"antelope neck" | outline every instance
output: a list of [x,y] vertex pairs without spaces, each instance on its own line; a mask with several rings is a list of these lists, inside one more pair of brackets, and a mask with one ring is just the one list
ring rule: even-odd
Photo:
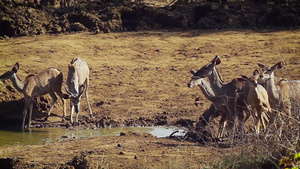
[[202,92],[208,100],[211,100],[216,97],[215,94],[212,89],[208,84],[206,80],[202,78],[200,80],[200,84],[198,85],[200,88]]
[[223,85],[224,85],[222,80],[221,79],[221,78],[216,68],[217,67],[214,67],[212,72],[210,76],[208,76],[212,89],[216,95],[224,95]]
[[279,100],[279,93],[275,85],[274,72],[272,72],[271,76],[270,74],[270,79],[266,80],[266,84],[267,84],[266,86],[268,94],[269,94],[273,101],[274,100]]
[[12,82],[14,86],[19,92],[23,92],[23,89],[25,85],[25,82],[24,82],[18,77],[16,73],[14,73],[13,76],[14,77],[10,79]]
[[79,87],[78,82],[78,76],[76,71],[74,72],[72,72],[70,77],[70,80],[67,80],[71,83],[69,85],[71,86],[68,86],[71,93],[75,95],[76,94],[78,94],[79,90],[78,92]]

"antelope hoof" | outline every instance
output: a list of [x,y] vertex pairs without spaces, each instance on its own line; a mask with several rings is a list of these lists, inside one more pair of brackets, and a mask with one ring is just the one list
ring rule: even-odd
[[27,124],[23,127],[26,129],[26,128],[29,129],[30,129],[31,124]]

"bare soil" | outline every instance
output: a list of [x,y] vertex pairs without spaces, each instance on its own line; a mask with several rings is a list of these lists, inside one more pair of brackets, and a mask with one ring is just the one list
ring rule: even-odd
[[112,137],[86,138],[78,140],[74,139],[51,144],[24,146],[15,146],[5,147],[0,150],[0,156],[2,159],[2,163],[0,160],[0,166],[12,166],[7,163],[12,162],[14,168],[204,168],[217,167],[222,161],[223,155],[234,154],[234,149],[225,148],[221,149],[220,148],[201,145],[189,142],[181,142],[177,140],[166,139],[153,137],[152,135],[146,134],[126,133],[125,135]]
[[[207,29],[230,29],[235,28],[249,29],[257,28],[261,29],[268,28],[299,28],[300,24],[300,5],[299,1],[294,0],[288,1],[257,1],[253,0],[220,2],[211,0],[195,2],[184,0],[179,0],[167,5],[172,1],[164,0],[143,0],[143,3],[130,0],[79,0],[75,6],[62,6],[59,4],[67,1],[61,0],[55,0],[51,1],[41,0],[27,0],[29,1],[8,0],[0,1],[0,36],[7,36],[12,37],[19,36],[38,35],[48,33],[54,34],[71,32],[75,32],[87,30],[94,33],[104,33],[124,31],[149,30],[158,29]],[[74,3],[74,0],[69,1]]]
[[[258,32],[253,30],[189,31],[156,30],[102,34],[95,34],[88,32],[83,33],[30,36],[0,40],[0,70],[1,74],[11,69],[17,61],[20,65],[19,75],[22,80],[29,74],[39,72],[49,67],[56,67],[64,73],[64,85],[66,79],[68,64],[74,57],[81,57],[86,60],[90,68],[90,80],[89,97],[95,119],[88,119],[88,110],[85,98],[81,99],[80,126],[86,128],[136,126],[161,125],[176,125],[193,126],[203,112],[210,104],[198,88],[188,88],[187,84],[191,77],[189,69],[197,69],[208,63],[217,54],[221,56],[223,62],[217,67],[225,82],[244,74],[250,76],[254,69],[258,68],[257,61],[271,66],[281,60],[285,61],[285,68],[277,73],[286,79],[300,79],[300,48],[300,30],[292,30],[273,31],[267,30]],[[12,162],[14,166],[22,168],[62,168],[86,166],[90,168],[162,168],[203,168],[207,166],[212,168],[221,161],[226,153],[237,153],[236,149],[216,148],[209,146],[204,146],[198,143],[182,142],[175,139],[156,138],[150,135],[127,133],[123,136],[115,137],[91,138],[64,141],[53,144],[22,146],[9,146],[1,148],[0,157],[4,161]],[[2,124],[11,125],[21,125],[23,104],[22,95],[12,85],[10,81],[0,82],[0,119]],[[62,122],[62,105],[59,99],[53,110],[53,115],[46,120],[45,119],[51,101],[49,96],[38,97],[33,116],[33,127],[48,127],[55,126],[72,127],[68,121]],[[199,97],[202,104],[198,107],[194,106],[194,100]]]

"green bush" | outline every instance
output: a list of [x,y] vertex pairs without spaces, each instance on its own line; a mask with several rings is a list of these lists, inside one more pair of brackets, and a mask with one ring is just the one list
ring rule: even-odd
[[291,152],[289,156],[283,156],[279,162],[279,167],[286,169],[287,168],[295,169],[299,169],[300,167],[300,153],[296,153],[294,156]]

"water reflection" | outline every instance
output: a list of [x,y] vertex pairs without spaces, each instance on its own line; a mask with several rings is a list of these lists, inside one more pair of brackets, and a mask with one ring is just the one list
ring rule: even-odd
[[[23,132],[19,127],[15,128],[11,127],[12,128],[0,128],[0,146],[11,145],[26,145],[31,144],[50,143],[55,142],[66,139],[77,139],[89,137],[112,136],[118,136],[122,132],[127,132],[132,131],[130,132],[145,133],[149,133],[158,137],[166,137],[179,128],[155,127],[138,127],[116,128],[112,128],[86,129],[74,129],[70,130],[61,128],[36,128],[28,129]],[[184,134],[184,130],[180,129],[181,135]]]

